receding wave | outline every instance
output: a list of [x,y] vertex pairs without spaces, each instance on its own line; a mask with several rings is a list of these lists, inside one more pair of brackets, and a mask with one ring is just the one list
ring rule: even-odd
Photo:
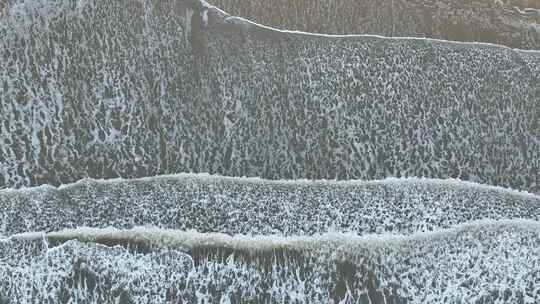
[[295,1],[281,0],[210,0],[211,3],[232,14],[248,18],[259,23],[285,29],[330,34],[373,34],[398,37],[425,37],[459,41],[478,41],[496,43],[518,48],[540,49],[540,1],[489,1],[485,0],[471,1],[405,0],[383,0],[377,1],[355,0],[328,1],[322,0],[299,0]]
[[230,234],[254,234],[309,235],[328,232],[351,232],[356,234],[383,233],[409,233],[445,228],[472,220],[521,218],[540,220],[540,197],[529,193],[455,180],[405,179],[388,179],[377,181],[274,181],[258,179],[212,176],[204,174],[182,174],[178,175],[123,180],[123,179],[99,181],[88,179],[58,188],[47,186],[32,188],[0,191],[0,233],[7,236],[28,231],[53,231],[81,226],[129,228],[143,225],[182,230],[194,229],[200,232],[220,232]]
[[485,220],[461,225],[446,230],[402,236],[383,235],[361,236],[338,234],[298,237],[260,236],[235,236],[143,228],[128,230],[82,228],[43,235],[38,233],[15,236],[0,242],[0,283],[0,295],[8,299],[23,295],[32,290],[36,298],[52,298],[54,303],[65,303],[74,297],[93,303],[102,299],[123,299],[124,303],[175,303],[205,301],[211,302],[262,303],[268,302],[325,303],[426,303],[455,303],[457,299],[480,303],[527,303],[538,297],[539,264],[540,222],[520,220],[492,221]]

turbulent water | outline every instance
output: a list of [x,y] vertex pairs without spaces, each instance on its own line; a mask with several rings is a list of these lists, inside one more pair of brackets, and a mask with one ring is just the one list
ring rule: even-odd
[[[313,237],[255,237],[189,233],[146,229],[125,231],[80,229],[47,235],[26,235],[0,243],[0,252],[5,262],[0,264],[0,294],[34,303],[100,303],[104,301],[128,303],[534,303],[540,296],[540,248],[540,227],[538,222],[518,221],[489,222],[485,221],[460,226],[450,230],[413,235],[408,237],[364,237],[336,234]],[[76,238],[85,242],[71,240],[49,250],[50,243]],[[166,252],[152,249],[167,247]],[[126,243],[133,244],[130,249],[125,248]]]
[[456,178],[539,193],[540,131],[539,114],[540,52],[512,49],[499,45],[458,43],[425,39],[394,39],[370,36],[352,36],[334,37],[275,31],[226,14],[213,7],[189,6],[182,1],[36,1],[10,0],[0,23],[0,76],[2,80],[0,94],[0,159],[0,188],[72,183],[82,178],[140,177],[183,172],[207,172],[230,176],[255,176],[273,179],[380,179],[390,176],[421,176],[435,178]]
[[[325,1],[258,1],[214,0],[214,4],[243,17],[233,16],[200,0],[0,0],[0,304],[29,303],[508,303],[540,303],[540,16],[536,2],[518,1]],[[335,34],[372,34],[429,38],[393,38],[365,35],[324,35],[290,30]],[[252,22],[244,17],[289,30],[279,30]]]
[[0,191],[1,220],[4,237],[0,242],[0,299],[26,299],[22,303],[276,303],[494,303],[531,303],[540,298],[540,197],[529,193],[458,181],[415,179],[391,179],[379,181],[277,181],[184,174],[180,175],[129,180],[99,181],[87,180],[58,188],[47,186],[25,189]]
[[200,232],[220,232],[230,234],[264,235],[273,234],[292,236],[331,232],[350,232],[360,235],[371,233],[388,233],[409,234],[419,231],[428,231],[446,228],[472,220],[491,219],[523,219],[540,220],[540,196],[521,192],[457,181],[414,179],[391,179],[367,182],[357,181],[338,182],[312,181],[269,181],[252,179],[183,174],[183,175],[140,179],[105,181],[86,180],[59,188],[43,187],[15,190],[0,190],[0,218],[3,225],[0,229],[0,233],[7,236],[28,231],[43,231],[50,232],[77,226],[131,228],[137,226],[152,226],[171,229],[188,230],[194,229]]

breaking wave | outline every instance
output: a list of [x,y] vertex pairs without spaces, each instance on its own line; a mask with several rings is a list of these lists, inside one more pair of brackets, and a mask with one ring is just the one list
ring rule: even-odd
[[[540,259],[540,222],[521,220],[492,221],[486,220],[459,225],[447,230],[403,236],[378,235],[362,236],[338,234],[298,237],[268,236],[237,236],[143,228],[129,230],[81,228],[45,234],[38,233],[13,236],[1,242],[0,276],[11,276],[9,280],[0,278],[0,295],[9,298],[26,293],[30,285],[37,298],[52,295],[53,303],[68,303],[61,300],[76,297],[92,303],[98,299],[123,299],[129,303],[165,303],[233,301],[239,303],[291,302],[302,303],[386,303],[390,301],[402,303],[453,303],[459,300],[474,303],[490,303],[496,301],[528,303],[539,296],[538,286]],[[46,276],[40,275],[31,270],[47,267]]]

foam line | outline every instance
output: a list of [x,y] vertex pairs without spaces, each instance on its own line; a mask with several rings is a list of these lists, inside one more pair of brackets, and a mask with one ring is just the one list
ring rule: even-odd
[[43,234],[42,232],[29,232],[11,236],[6,240],[19,241],[41,241],[44,236],[51,241],[61,241],[76,240],[86,242],[91,242],[113,240],[122,241],[127,243],[146,244],[157,250],[161,248],[178,249],[190,251],[201,248],[208,248],[229,249],[254,253],[262,251],[280,250],[303,251],[319,248],[329,248],[342,246],[374,248],[381,247],[393,247],[398,248],[414,244],[443,242],[455,238],[460,235],[469,234],[482,238],[482,231],[488,231],[487,237],[493,237],[497,232],[508,231],[515,233],[522,231],[527,231],[540,236],[540,221],[515,219],[513,220],[481,220],[464,223],[451,228],[428,232],[419,232],[409,235],[382,234],[358,236],[353,234],[333,233],[328,233],[312,236],[290,236],[268,235],[253,236],[245,235],[228,235],[221,233],[200,233],[192,231],[183,231],[171,230],[148,227],[137,227],[127,230],[112,228],[98,228],[82,227]]

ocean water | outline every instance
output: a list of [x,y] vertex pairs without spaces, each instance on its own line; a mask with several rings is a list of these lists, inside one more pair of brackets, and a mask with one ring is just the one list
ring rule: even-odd
[[[10,0],[0,2],[0,304],[25,303],[512,303],[540,303],[540,53],[535,46],[538,25],[535,8],[479,0],[460,10],[461,1],[436,10],[440,3],[381,1],[379,6],[369,5],[358,25],[349,22],[363,1],[350,5],[348,14],[338,15],[346,1],[328,11],[321,1],[305,5],[307,14],[273,23],[285,7],[272,2],[250,1],[242,16],[234,16],[203,1]],[[454,28],[444,26],[451,19],[464,30],[456,37]],[[224,10],[240,9],[235,1],[222,1]],[[332,11],[339,16],[331,22],[321,18]],[[422,6],[422,14],[413,18],[408,12]],[[427,19],[435,26],[424,39]],[[263,14],[266,5],[280,7]],[[366,32],[351,30],[366,25]],[[311,18],[321,19],[316,28]]]

